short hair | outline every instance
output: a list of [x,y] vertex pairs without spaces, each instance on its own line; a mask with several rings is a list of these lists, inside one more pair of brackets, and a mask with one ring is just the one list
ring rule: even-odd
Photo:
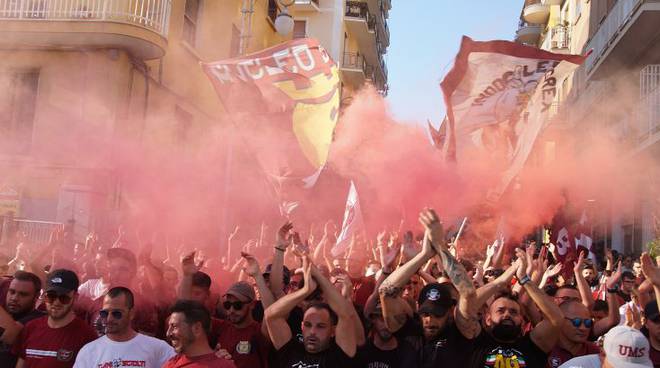
[[39,277],[35,274],[30,272],[22,271],[21,272],[20,270],[15,272],[13,276],[15,280],[30,282],[33,284],[36,296],[39,296],[41,288],[42,288],[42,283]]
[[210,289],[212,281],[210,276],[204,272],[198,271],[193,274],[192,279],[192,286],[201,287],[201,288]]
[[557,292],[563,289],[565,289],[579,291],[575,285],[569,284],[565,284],[557,288]]
[[600,311],[605,312],[609,312],[609,307],[607,302],[603,300],[599,299],[598,299],[594,301],[593,310],[593,312],[598,312]]
[[177,313],[181,313],[184,315],[186,323],[191,325],[198,322],[201,323],[203,329],[207,336],[209,335],[211,327],[211,318],[209,312],[204,305],[199,302],[191,300],[178,300],[170,309],[170,314]]
[[134,306],[134,295],[131,290],[125,287],[113,287],[106,293],[106,297],[112,298],[116,298],[122,295],[124,295],[126,300],[126,303],[129,309],[132,309]]
[[490,305],[487,305],[489,309],[497,300],[502,298],[507,299],[514,302],[520,306],[519,299],[518,301],[518,296],[507,291],[502,291],[504,292],[497,293],[494,297]]
[[336,313],[331,309],[330,305],[324,302],[316,301],[310,303],[307,307],[304,312],[306,313],[309,309],[313,308],[318,309],[324,309],[328,311],[331,321],[331,322],[333,326],[337,325],[338,321],[338,317]]
[[636,277],[633,272],[629,271],[624,271],[622,274],[622,280],[625,279],[636,279]]

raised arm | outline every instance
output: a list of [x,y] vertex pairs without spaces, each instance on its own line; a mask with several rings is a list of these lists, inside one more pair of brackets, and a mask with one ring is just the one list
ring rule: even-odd
[[564,319],[564,317],[558,306],[542,291],[534,284],[526,273],[527,263],[524,250],[517,249],[516,254],[519,260],[516,276],[526,293],[541,311],[545,318],[545,320],[536,325],[530,334],[531,340],[542,350],[546,352],[550,352],[556,344],[559,334],[559,330]]
[[244,253],[240,254],[246,261],[246,265],[244,269],[245,273],[249,276],[254,280],[260,295],[260,299],[263,305],[263,309],[267,308],[274,303],[275,299],[271,291],[266,284],[265,280],[259,266],[258,262],[254,256]]
[[400,297],[404,287],[413,274],[415,274],[435,253],[430,245],[430,242],[425,240],[424,245],[421,252],[416,255],[413,259],[399,267],[395,270],[386,278],[378,289],[382,306],[385,323],[388,328],[391,332],[397,332],[405,323],[407,318],[412,315],[410,308],[406,302]]
[[192,289],[193,275],[200,270],[203,265],[203,260],[199,263],[195,263],[195,257],[196,251],[193,251],[182,258],[181,262],[182,274],[182,278],[179,287],[179,293],[178,297],[181,299],[191,299],[192,292],[191,289]]
[[304,284],[303,288],[284,296],[273,303],[270,307],[266,308],[264,315],[264,321],[266,325],[268,333],[274,348],[279,350],[292,339],[292,333],[287,321],[288,316],[293,309],[316,289],[316,283],[311,275],[311,264],[305,260],[303,264],[304,280]]
[[649,279],[653,285],[655,293],[656,302],[660,305],[660,268],[654,264],[650,257],[648,253],[644,252],[641,257],[641,262],[642,270],[647,279]]
[[581,252],[576,263],[573,270],[576,283],[581,297],[582,303],[585,306],[590,310],[592,310],[594,303],[593,296],[589,285],[582,273],[584,265],[585,252]]
[[325,278],[317,268],[312,265],[311,270],[312,275],[318,284],[328,304],[338,317],[338,321],[335,331],[335,342],[347,356],[352,357],[356,355],[358,343],[364,344],[365,340],[364,329],[350,300],[344,298],[328,279]]
[[276,244],[274,248],[274,252],[270,277],[270,289],[274,297],[277,299],[284,295],[283,284],[283,270],[285,253],[288,247],[291,243],[291,231],[294,225],[290,222],[288,222],[279,228],[276,237]]

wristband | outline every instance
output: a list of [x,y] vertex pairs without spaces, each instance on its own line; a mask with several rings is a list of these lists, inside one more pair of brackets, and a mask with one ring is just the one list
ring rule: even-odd
[[276,246],[274,247],[277,251],[278,250],[282,252],[284,252],[287,250]]
[[522,286],[523,286],[532,280],[531,279],[528,275],[525,275],[523,278],[519,279],[518,278],[518,283]]
[[606,289],[607,293],[618,293],[618,288],[616,287],[614,288],[610,288],[612,289],[608,288]]

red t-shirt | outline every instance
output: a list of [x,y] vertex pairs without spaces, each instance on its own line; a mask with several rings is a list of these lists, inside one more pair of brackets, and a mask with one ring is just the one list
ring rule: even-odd
[[268,360],[269,341],[261,334],[261,323],[254,322],[248,326],[240,329],[228,322],[223,320],[216,320],[212,325],[213,330],[211,334],[217,336],[217,341],[221,348],[226,350],[230,353],[237,368],[266,368]]
[[600,351],[599,347],[595,344],[590,342],[584,343],[578,353],[574,355],[570,352],[562,348],[557,344],[548,356],[547,368],[556,368],[571,359],[576,357],[593,354],[598,354]]
[[660,350],[656,350],[651,344],[650,354],[650,358],[653,364],[654,368],[660,368]]
[[97,338],[94,330],[82,320],[76,317],[66,326],[54,329],[48,326],[48,317],[44,316],[27,323],[13,346],[13,353],[25,361],[25,368],[68,368],[73,367],[78,351],[87,343]]
[[161,368],[178,368],[182,367],[191,368],[237,368],[231,361],[215,356],[214,353],[204,355],[195,357],[188,357],[183,354],[178,354],[165,363],[165,365]]

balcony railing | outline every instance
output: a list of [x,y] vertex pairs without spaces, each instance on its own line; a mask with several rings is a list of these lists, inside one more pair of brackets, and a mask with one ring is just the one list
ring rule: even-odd
[[611,43],[630,20],[636,9],[641,5],[644,0],[617,0],[609,13],[596,32],[586,46],[586,50],[593,50],[585,62],[587,71],[591,72],[596,64],[602,57],[610,46]]
[[0,0],[0,20],[57,21],[81,21],[88,22],[93,21],[125,23],[136,25],[149,29],[163,36],[167,36],[169,18],[171,7],[171,0]]
[[366,21],[369,32],[370,31],[375,33],[376,19],[369,11],[367,2],[355,1],[346,1],[346,12],[344,16],[354,18],[361,18]]

